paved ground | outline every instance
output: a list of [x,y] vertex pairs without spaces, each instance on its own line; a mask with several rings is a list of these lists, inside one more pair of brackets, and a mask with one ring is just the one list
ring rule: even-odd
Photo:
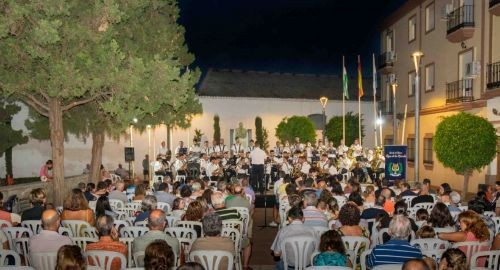
[[[264,225],[264,208],[257,208],[254,214],[253,243],[253,247],[252,256],[250,262],[251,267],[255,270],[269,270],[274,269],[274,263],[273,258],[271,254],[270,248],[273,241],[277,232],[277,228],[259,228],[258,226]],[[271,222],[272,218],[272,208],[268,208],[266,212],[267,212],[267,223]]]

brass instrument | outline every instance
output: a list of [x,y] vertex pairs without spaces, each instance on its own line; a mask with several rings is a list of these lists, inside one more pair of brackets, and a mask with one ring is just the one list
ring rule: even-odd
[[380,147],[376,147],[374,155],[374,157],[371,162],[370,166],[373,171],[377,171],[379,167],[381,162],[382,162],[381,158],[380,158],[382,154],[382,148]]

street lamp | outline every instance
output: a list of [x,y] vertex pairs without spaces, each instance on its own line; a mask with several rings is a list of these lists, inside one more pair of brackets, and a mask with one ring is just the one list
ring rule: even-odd
[[149,161],[150,157],[152,157],[151,152],[151,125],[147,125],[146,127],[148,132],[148,171],[149,171],[148,178],[150,183],[150,187],[153,187],[153,180],[151,170],[149,170]]
[[415,77],[415,135],[415,164],[414,181],[419,183],[419,170],[420,164],[419,160],[420,146],[419,148],[420,142],[420,79],[419,72],[420,60],[423,55],[423,53],[419,51],[412,53],[412,55],[415,67],[416,76]]
[[393,110],[393,144],[396,144],[396,141],[398,137],[397,133],[398,133],[397,125],[396,108],[396,89],[398,85],[396,80],[391,84],[392,88],[393,100],[392,104]]
[[[129,127],[130,131],[130,147],[133,147],[133,125],[137,123],[138,123],[138,119],[135,117],[134,117]],[[135,165],[135,157],[133,162],[129,162],[129,178],[133,178],[134,177]]]
[[322,106],[323,122],[324,126],[323,127],[322,135],[323,143],[326,143],[325,139],[326,137],[326,115],[325,110],[328,100],[328,98],[324,96],[323,95],[320,99],[320,102]]

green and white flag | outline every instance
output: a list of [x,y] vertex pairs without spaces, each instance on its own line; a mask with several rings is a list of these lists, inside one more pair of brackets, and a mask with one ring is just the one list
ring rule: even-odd
[[343,69],[343,77],[342,75],[343,81],[343,95],[347,98],[345,99],[349,99],[348,86],[348,77],[345,66],[344,64]]

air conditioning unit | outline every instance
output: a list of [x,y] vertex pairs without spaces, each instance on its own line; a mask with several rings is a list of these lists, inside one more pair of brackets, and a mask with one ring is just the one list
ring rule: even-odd
[[449,19],[449,15],[453,12],[454,8],[453,4],[452,3],[444,5],[441,11],[441,19],[445,21],[447,21]]
[[392,51],[388,51],[386,54],[386,61],[387,63],[391,63],[396,62],[397,58],[397,56],[396,52]]
[[481,65],[479,61],[476,61],[468,63],[466,65],[465,77],[468,78],[474,78],[480,75],[481,69]]
[[393,73],[391,74],[389,74],[388,77],[388,81],[390,85],[397,83],[397,79],[395,74]]

